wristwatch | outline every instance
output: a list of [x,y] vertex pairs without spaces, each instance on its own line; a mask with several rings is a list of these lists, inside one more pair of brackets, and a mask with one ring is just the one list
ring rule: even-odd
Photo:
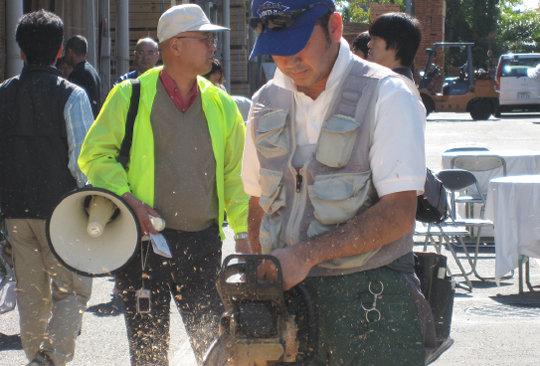
[[237,240],[248,239],[248,234],[244,232],[244,233],[235,234],[234,239]]

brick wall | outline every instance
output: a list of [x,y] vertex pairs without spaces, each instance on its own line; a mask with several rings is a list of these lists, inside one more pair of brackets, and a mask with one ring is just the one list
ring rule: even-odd
[[343,37],[348,41],[349,45],[352,45],[352,43],[358,34],[368,30],[369,26],[369,24],[346,22],[343,25]]
[[375,4],[375,3],[370,5],[370,22],[372,22],[379,16],[383,14],[394,12],[400,12],[400,5],[398,4]]
[[249,70],[249,64],[248,60],[250,49],[249,50],[248,33],[249,29],[247,21],[250,15],[250,6],[251,2],[246,0],[231,0],[230,3],[230,55],[230,94],[251,97],[251,92],[248,80]]
[[[415,0],[415,10],[414,14],[420,23],[422,30],[422,39],[415,61],[415,79],[418,83],[418,71],[423,70],[426,64],[428,56],[424,49],[428,48],[432,48],[434,43],[444,42],[445,38],[445,30],[446,4],[444,0]],[[444,53],[440,49],[436,57],[432,59],[432,62],[442,67],[444,66]],[[434,90],[439,91],[444,79],[443,75],[440,79],[439,83],[435,86]]]

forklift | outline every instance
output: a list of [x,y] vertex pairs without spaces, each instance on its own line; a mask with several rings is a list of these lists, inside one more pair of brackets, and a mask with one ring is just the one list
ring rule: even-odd
[[[428,116],[432,112],[469,112],[473,120],[486,120],[499,109],[499,96],[495,89],[496,83],[486,72],[479,72],[475,74],[473,65],[472,48],[473,42],[459,42],[445,43],[434,43],[433,49],[427,48],[428,59],[424,70],[419,73],[421,77],[419,91]],[[444,79],[441,92],[434,90],[442,74],[441,67],[432,63],[432,59],[436,56],[436,49],[445,47],[457,47],[467,51],[467,62],[459,68],[459,77],[448,77]]]

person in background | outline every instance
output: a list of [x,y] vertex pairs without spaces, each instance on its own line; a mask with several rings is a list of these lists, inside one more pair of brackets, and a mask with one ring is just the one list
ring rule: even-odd
[[25,64],[21,74],[5,81],[0,86],[0,182],[0,195],[2,199],[2,211],[13,252],[15,274],[17,279],[17,301],[20,318],[20,334],[23,348],[31,366],[44,365],[62,366],[74,358],[76,339],[81,327],[82,317],[91,294],[91,279],[75,274],[58,262],[49,247],[46,232],[46,222],[56,205],[66,193],[84,185],[87,180],[76,162],[85,135],[93,121],[90,103],[83,89],[64,79],[61,72],[53,66],[62,53],[63,33],[63,21],[53,13],[42,10],[25,14],[19,21],[16,31],[16,40],[21,50],[21,57]]
[[206,74],[202,76],[204,77],[210,81],[217,87],[226,92],[226,90],[223,84],[225,83],[224,71],[222,65],[220,61],[216,59],[212,62],[212,69]]
[[369,33],[370,32],[367,31],[360,33],[354,40],[352,44],[352,52],[356,55],[363,59],[367,60],[368,50],[368,44],[371,38]]
[[135,79],[151,68],[155,67],[156,64],[159,58],[158,44],[151,38],[140,38],[137,43],[134,52],[134,57],[136,69],[121,76],[120,77],[113,86],[127,79]]
[[[248,197],[244,192],[240,176],[245,129],[242,117],[231,97],[200,76],[211,70],[217,40],[214,33],[228,29],[211,23],[197,4],[184,4],[172,7],[161,16],[157,28],[164,66],[151,69],[139,77],[141,91],[138,113],[134,123],[133,138],[127,172],[116,159],[121,148],[133,85],[124,81],[112,89],[97,119],[87,135],[79,159],[79,164],[94,187],[104,188],[122,197],[136,213],[143,235],[157,235],[148,215],[160,216],[166,221],[166,228],[161,232],[173,257],[169,258],[156,254],[150,241],[142,241],[140,252],[127,266],[115,275],[116,287],[123,302],[132,365],[168,365],[170,306],[172,297],[180,313],[197,360],[200,364],[206,349],[218,335],[219,321],[224,309],[216,287],[217,274],[221,265],[222,241],[226,238],[222,228],[225,210],[230,228],[234,231],[238,252],[247,249],[247,223]],[[150,308],[139,307],[142,292],[150,304]]]
[[[212,64],[212,68],[210,72],[202,76],[210,81],[217,87],[225,92],[227,92],[224,85],[225,81],[224,72],[223,67],[219,60],[214,60]],[[231,95],[231,97],[235,102],[244,120],[247,121],[250,109],[252,105],[252,101],[248,98],[241,96]]]
[[88,96],[91,103],[94,120],[97,116],[101,107],[100,86],[100,77],[95,69],[87,60],[88,43],[85,37],[80,35],[76,35],[69,38],[65,47],[65,59],[73,68],[68,80],[84,89]]
[[56,68],[61,71],[64,78],[67,79],[68,79],[73,69],[73,67],[66,62],[65,57],[62,57],[58,59],[56,63]]
[[[422,329],[415,306],[418,283],[409,282],[404,274],[414,273],[413,238],[415,223],[417,196],[423,192],[426,173],[424,136],[425,108],[393,71],[371,62],[364,62],[353,55],[346,40],[342,38],[342,20],[332,0],[283,0],[275,4],[264,0],[253,0],[251,25],[258,36],[251,55],[270,54],[277,66],[274,78],[256,92],[247,130],[242,175],[245,190],[251,197],[248,223],[251,251],[274,255],[280,261],[285,291],[303,281],[318,309],[318,347],[314,365],[397,365],[420,366],[425,364],[425,350]],[[269,261],[259,267],[259,280],[273,282],[276,271]]]
[[403,76],[403,79],[411,90],[420,99],[420,95],[414,81],[412,69],[415,56],[420,45],[421,39],[421,32],[420,25],[417,19],[405,13],[388,13],[380,16],[369,26],[369,34],[371,38],[368,44],[368,60],[379,64],[386,67]]

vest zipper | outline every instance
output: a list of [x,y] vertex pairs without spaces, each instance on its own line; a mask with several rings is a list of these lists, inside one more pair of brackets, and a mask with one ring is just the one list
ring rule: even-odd
[[297,171],[296,178],[296,192],[299,193],[300,193],[302,185],[303,178],[301,174],[298,172]]
[[293,198],[293,202],[287,227],[286,244],[290,246],[298,244],[300,233],[300,227],[306,206],[307,196],[308,196],[307,189],[302,189],[304,183],[303,174],[307,170],[307,166],[312,159],[308,159],[302,168],[298,171],[291,167],[296,173],[296,182],[295,193]]

